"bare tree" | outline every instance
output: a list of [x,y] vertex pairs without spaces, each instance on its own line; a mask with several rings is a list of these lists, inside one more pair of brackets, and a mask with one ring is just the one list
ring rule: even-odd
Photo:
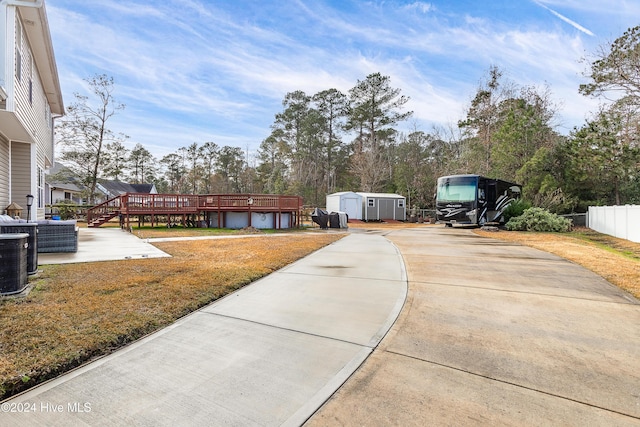
[[116,135],[107,127],[108,121],[120,110],[124,109],[124,105],[117,102],[113,97],[114,85],[114,79],[103,74],[85,80],[88,84],[93,96],[91,97],[75,93],[75,102],[68,107],[66,117],[61,121],[56,129],[56,137],[57,143],[63,146],[61,158],[63,162],[75,172],[82,180],[89,190],[88,196],[90,203],[95,203],[96,190],[96,183],[102,172],[105,163],[104,152],[107,144],[124,141],[125,136],[121,134]]

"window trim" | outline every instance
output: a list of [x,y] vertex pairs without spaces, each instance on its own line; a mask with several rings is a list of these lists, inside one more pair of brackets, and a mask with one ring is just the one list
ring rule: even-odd
[[37,206],[39,208],[44,208],[44,199],[45,201],[44,192],[44,184],[45,182],[44,169],[38,166],[37,169],[37,191],[38,189]]
[[16,55],[15,59],[16,63],[16,77],[18,82],[22,82],[22,60],[23,38],[23,32],[22,25],[19,19],[16,19],[16,32],[15,49]]
[[20,49],[17,44],[15,49],[16,55],[16,59],[15,57],[16,63],[16,78],[18,82],[22,82],[22,55],[20,51]]

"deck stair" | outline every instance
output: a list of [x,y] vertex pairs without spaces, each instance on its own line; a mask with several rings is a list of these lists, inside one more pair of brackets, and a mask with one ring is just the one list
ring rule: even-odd
[[92,228],[101,226],[112,219],[118,216],[121,212],[122,200],[122,196],[118,196],[90,208],[87,212],[87,226]]
[[98,217],[94,218],[91,222],[86,225],[89,227],[98,227],[108,222],[112,219],[118,216],[119,212],[117,211],[110,211],[112,212],[102,214]]

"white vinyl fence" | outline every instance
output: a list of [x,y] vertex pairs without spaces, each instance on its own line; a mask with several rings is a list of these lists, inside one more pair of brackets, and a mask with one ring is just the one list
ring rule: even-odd
[[588,214],[588,227],[598,232],[640,243],[640,205],[625,205],[621,206],[589,207]]

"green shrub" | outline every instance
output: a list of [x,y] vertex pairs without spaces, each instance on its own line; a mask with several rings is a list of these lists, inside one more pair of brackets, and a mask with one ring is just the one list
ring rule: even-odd
[[561,188],[556,188],[552,190],[549,190],[536,194],[533,201],[535,206],[547,209],[551,212],[556,214],[573,212],[579,200],[575,197],[570,197],[566,195]]
[[70,200],[60,200],[56,204],[52,206],[56,209],[62,220],[66,220],[75,218],[76,212],[78,205],[74,202]]
[[516,199],[510,203],[504,211],[503,214],[504,221],[507,222],[512,218],[521,216],[527,209],[531,208],[531,204],[522,199]]
[[542,208],[535,207],[525,210],[521,216],[511,218],[506,224],[506,228],[511,231],[529,231],[552,232],[567,232],[571,230],[571,221],[552,213],[547,210]]

